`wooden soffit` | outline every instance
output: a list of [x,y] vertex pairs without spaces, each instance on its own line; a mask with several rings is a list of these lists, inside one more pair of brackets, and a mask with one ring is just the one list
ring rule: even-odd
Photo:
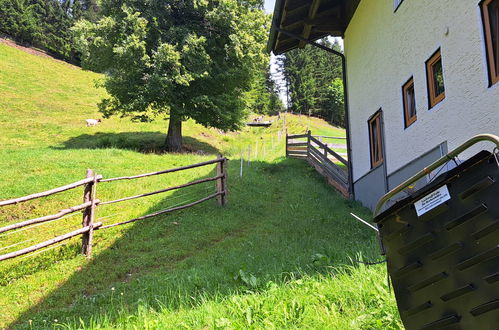
[[268,44],[268,51],[276,54],[280,54],[296,48],[300,48],[304,47],[306,43],[279,32],[279,29],[285,30],[297,35],[308,40],[313,41],[328,36],[336,36],[343,37],[344,33],[349,22],[355,11],[360,0],[276,0]]

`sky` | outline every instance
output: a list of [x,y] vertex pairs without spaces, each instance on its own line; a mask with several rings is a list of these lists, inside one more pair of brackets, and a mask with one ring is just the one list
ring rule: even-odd
[[275,0],[265,0],[265,1],[264,5],[266,13],[270,14],[271,13],[272,13],[274,8]]
[[[270,69],[273,79],[280,88],[280,95],[279,95],[281,99],[285,106],[287,103],[287,99],[286,94],[285,83],[281,76],[276,72],[277,67],[276,66],[275,62],[275,58],[273,54],[271,54],[271,65]],[[274,9],[275,1],[276,0],[265,0],[264,3],[264,8],[266,13],[268,14],[272,14]]]

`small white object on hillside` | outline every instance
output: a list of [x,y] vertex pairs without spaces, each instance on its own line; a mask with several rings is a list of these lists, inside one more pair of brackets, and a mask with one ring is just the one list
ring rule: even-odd
[[101,121],[101,119],[86,119],[85,122],[86,120],[86,125],[87,127],[94,126],[98,125]]

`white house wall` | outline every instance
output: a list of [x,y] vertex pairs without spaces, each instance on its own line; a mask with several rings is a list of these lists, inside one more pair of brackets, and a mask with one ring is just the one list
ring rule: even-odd
[[[383,109],[387,175],[411,162],[412,160],[446,141],[450,151],[472,136],[479,133],[499,134],[499,83],[489,89],[484,39],[478,0],[404,0],[395,13],[393,9],[393,0],[362,0],[345,33],[345,52],[347,59],[348,86],[349,90],[352,153],[354,181],[371,170],[367,119],[379,109]],[[425,63],[439,47],[441,48],[446,98],[429,111],[428,102]],[[401,86],[412,76],[414,77],[417,114],[417,121],[405,130]]]

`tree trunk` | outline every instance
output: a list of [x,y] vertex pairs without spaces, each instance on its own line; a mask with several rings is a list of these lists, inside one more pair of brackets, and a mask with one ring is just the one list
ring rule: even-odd
[[177,116],[171,115],[170,117],[167,136],[165,142],[166,146],[166,150],[170,152],[180,152],[182,149],[182,122]]

